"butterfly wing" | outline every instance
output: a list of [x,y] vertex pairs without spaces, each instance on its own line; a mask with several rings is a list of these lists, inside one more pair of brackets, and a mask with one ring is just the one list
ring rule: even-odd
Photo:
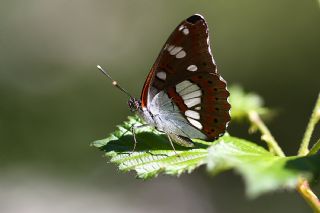
[[[217,73],[215,62],[211,54],[207,24],[201,15],[196,14],[181,22],[176,28],[167,40],[146,79],[142,92],[141,98],[142,102],[142,106],[147,106],[148,101],[150,102],[153,97],[161,90],[162,90],[169,84],[176,81],[181,71],[183,73],[188,68],[188,64],[192,64],[208,72]],[[165,82],[161,79],[155,79],[154,76],[163,70],[165,70],[168,77]],[[182,60],[176,60],[180,58]],[[190,67],[191,69],[195,67]]]
[[230,111],[230,105],[227,100],[229,93],[226,88],[226,83],[217,72],[216,66],[211,54],[207,24],[202,16],[198,15],[193,15],[179,24],[167,41],[162,49],[145,82],[141,97],[142,106],[148,109],[161,120],[158,121],[160,128],[164,131],[191,138],[199,138],[207,140],[211,140],[218,137],[225,132],[227,124],[230,120],[229,109]]

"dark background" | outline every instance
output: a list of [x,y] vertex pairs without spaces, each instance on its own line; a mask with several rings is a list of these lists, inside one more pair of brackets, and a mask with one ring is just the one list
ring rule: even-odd
[[[103,153],[89,146],[90,142],[105,137],[130,114],[126,97],[112,87],[108,81],[96,70],[96,63],[104,66],[121,84],[138,97],[148,72],[166,39],[179,22],[196,12],[206,17],[210,30],[212,50],[219,67],[220,72],[230,85],[239,83],[247,90],[256,92],[265,98],[266,105],[277,110],[277,115],[268,125],[287,154],[291,155],[296,153],[319,89],[320,69],[320,8],[317,0],[249,1],[224,0],[190,1],[108,0],[58,0],[54,1],[44,0],[14,0],[8,1],[0,0],[0,203],[0,212],[30,212],[34,213],[51,212],[184,212],[289,212],[294,213],[311,212],[308,206],[296,192],[285,191],[267,194],[255,200],[248,200],[244,195],[244,186],[241,177],[231,171],[213,178],[207,175],[204,168],[200,168],[190,175],[183,175],[179,178],[164,176],[148,181],[136,180],[133,174],[123,174],[101,157]],[[248,137],[246,124],[239,125],[233,123],[229,131],[233,135],[260,141],[258,135]],[[319,185],[314,190],[320,195]],[[318,127],[315,138],[320,136]]]

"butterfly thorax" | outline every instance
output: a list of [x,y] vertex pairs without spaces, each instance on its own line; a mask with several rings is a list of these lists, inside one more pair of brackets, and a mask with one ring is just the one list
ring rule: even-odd
[[142,107],[141,102],[141,101],[135,98],[131,97],[128,102],[128,106],[129,106],[131,112],[137,113],[138,116],[144,120],[144,121],[152,126],[155,126],[155,122],[152,113],[146,108]]

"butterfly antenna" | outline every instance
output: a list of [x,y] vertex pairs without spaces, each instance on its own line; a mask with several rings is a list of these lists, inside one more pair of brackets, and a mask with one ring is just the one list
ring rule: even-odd
[[97,65],[97,68],[105,75],[111,80],[113,85],[126,94],[131,98],[132,97],[130,93],[118,84],[118,82],[113,79],[100,65]]

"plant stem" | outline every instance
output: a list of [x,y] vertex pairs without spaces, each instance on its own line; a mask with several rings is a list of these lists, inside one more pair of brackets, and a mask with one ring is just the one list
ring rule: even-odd
[[[301,144],[298,153],[299,156],[311,155],[317,153],[317,152],[320,148],[320,139],[318,140],[309,152],[309,145],[312,134],[317,123],[319,122],[320,118],[320,93],[319,93],[315,106],[308,124]],[[307,180],[301,178],[297,186],[298,191],[305,200],[312,208],[316,213],[320,213],[320,201],[311,189]]]
[[302,142],[299,149],[298,154],[300,156],[304,156],[308,154],[309,152],[309,145],[312,134],[317,123],[319,122],[320,118],[320,94],[319,94],[313,111],[310,119],[305,132]]
[[318,139],[318,140],[311,149],[309,153],[308,154],[308,155],[312,155],[317,153],[320,149],[320,139]]
[[[309,122],[302,142],[299,151],[299,155],[302,156],[309,154],[315,154],[320,148],[320,138],[314,145],[309,153],[308,147],[309,145],[310,139],[314,130],[315,126],[320,120],[320,93],[319,95],[316,104]],[[254,125],[259,129],[262,134],[261,139],[265,141],[268,145],[270,150],[274,152],[279,156],[283,157],[285,156],[283,152],[265,124],[264,124],[259,115],[256,111],[249,111],[249,119],[253,125]],[[316,213],[320,213],[320,201],[311,189],[307,180],[302,178],[298,181],[297,190],[301,195],[304,199],[311,207]]]
[[316,213],[320,213],[320,201],[317,197],[312,191],[310,188],[308,183],[307,180],[303,179],[300,179],[298,184],[297,189],[298,191],[305,200],[311,207]]
[[259,115],[256,111],[250,111],[248,115],[249,115],[249,119],[253,125],[254,125],[259,129],[262,134],[261,139],[265,141],[272,152],[273,150],[275,154],[279,156],[284,157],[285,155],[284,153],[276,141],[267,127],[261,119]]

